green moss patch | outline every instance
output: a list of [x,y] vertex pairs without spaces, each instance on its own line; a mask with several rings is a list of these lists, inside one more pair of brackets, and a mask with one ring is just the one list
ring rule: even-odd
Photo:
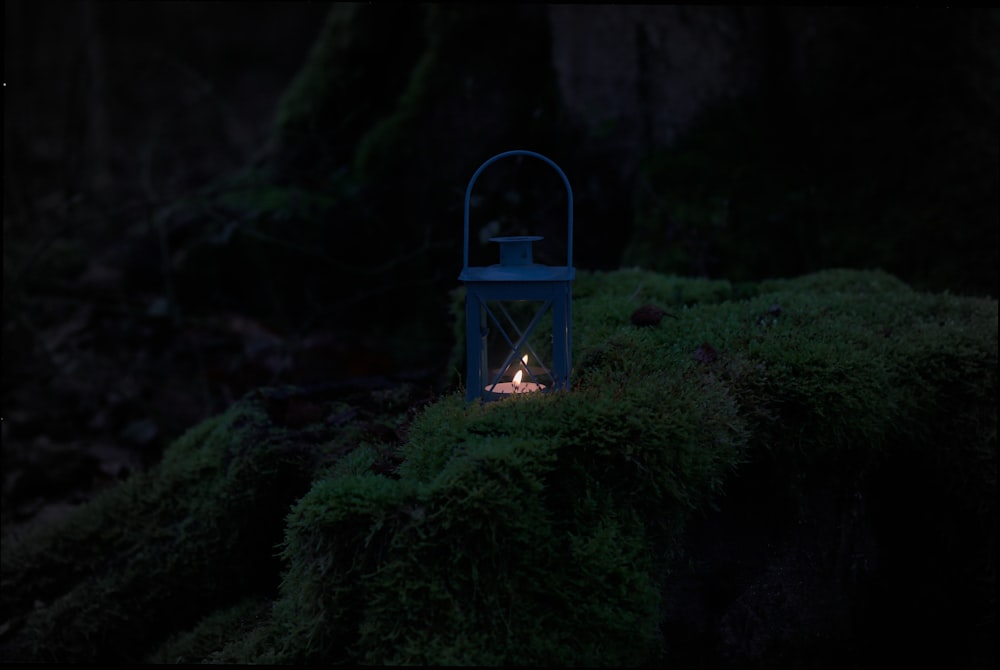
[[341,402],[296,403],[293,389],[251,394],[224,414],[198,425],[172,445],[157,468],[137,475],[75,510],[66,520],[23,537],[3,538],[2,607],[8,633],[18,632],[3,648],[5,657],[51,661],[135,661],[168,633],[184,628],[211,611],[252,594],[271,597],[277,591],[279,566],[276,553],[288,507],[307,490],[316,473],[367,437],[362,424],[337,420],[342,414],[368,416]]
[[[571,392],[467,405],[460,390],[427,407],[405,426],[406,438],[395,448],[368,441],[356,424],[277,425],[262,399],[249,396],[224,415],[193,430],[169,449],[164,464],[85,506],[70,520],[3,550],[4,617],[17,622],[18,657],[71,659],[130,658],[144,652],[155,658],[222,662],[621,665],[670,660],[660,623],[690,523],[726,501],[726,491],[764,463],[774,486],[785,489],[793,522],[803,480],[858,483],[898,462],[913,463],[939,508],[971,520],[960,528],[932,527],[928,543],[955,542],[969,550],[948,568],[994,593],[995,579],[988,568],[996,538],[961,534],[995,521],[997,301],[917,292],[885,273],[836,270],[742,287],[624,269],[614,273],[582,273],[574,288],[574,367]],[[629,314],[644,304],[655,304],[676,316],[649,327],[634,327]],[[988,597],[969,616],[988,616]]]

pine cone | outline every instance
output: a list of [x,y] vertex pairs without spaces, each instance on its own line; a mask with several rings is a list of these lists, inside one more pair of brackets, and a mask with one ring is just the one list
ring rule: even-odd
[[641,327],[658,325],[664,316],[668,316],[676,319],[677,317],[656,306],[651,304],[647,304],[636,309],[631,315],[630,320],[633,325]]

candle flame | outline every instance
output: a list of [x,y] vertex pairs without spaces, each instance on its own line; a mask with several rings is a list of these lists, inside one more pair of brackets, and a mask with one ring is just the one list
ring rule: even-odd
[[528,361],[528,357],[526,353],[525,355],[522,356],[522,363],[526,365]]
[[520,371],[517,371],[513,378],[513,384],[515,388],[519,387],[522,377],[522,371],[518,370]]

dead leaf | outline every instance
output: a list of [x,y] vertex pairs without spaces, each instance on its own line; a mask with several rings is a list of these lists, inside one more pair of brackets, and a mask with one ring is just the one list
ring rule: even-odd
[[718,357],[718,352],[709,343],[705,342],[695,350],[694,359],[699,362],[708,363],[714,362]]

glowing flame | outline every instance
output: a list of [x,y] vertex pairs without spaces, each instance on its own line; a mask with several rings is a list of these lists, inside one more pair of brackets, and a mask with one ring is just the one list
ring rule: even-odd
[[521,358],[523,364],[527,365],[528,359],[528,358],[527,354],[526,354],[522,356],[522,360]]
[[520,385],[522,378],[522,371],[518,370],[513,378],[513,383],[515,390]]

